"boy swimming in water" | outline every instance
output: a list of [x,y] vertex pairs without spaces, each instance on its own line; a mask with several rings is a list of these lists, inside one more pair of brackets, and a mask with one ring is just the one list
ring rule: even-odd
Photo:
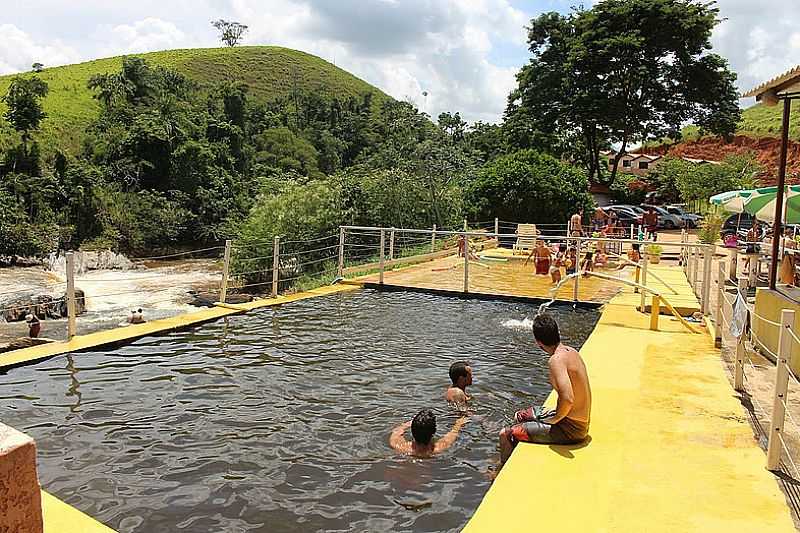
[[[460,417],[454,424],[452,429],[442,438],[436,440],[432,439],[436,431],[436,417],[430,409],[423,409],[416,414],[413,419],[398,426],[392,431],[389,442],[392,448],[401,453],[418,457],[430,457],[447,449],[455,442],[462,426],[466,423],[467,417]],[[410,427],[413,440],[409,441],[405,438],[404,433]]]
[[452,384],[447,390],[445,397],[447,402],[453,404],[459,408],[463,408],[471,398],[466,392],[466,387],[472,384],[472,371],[471,367],[468,363],[461,361],[453,363],[449,369],[449,374]]

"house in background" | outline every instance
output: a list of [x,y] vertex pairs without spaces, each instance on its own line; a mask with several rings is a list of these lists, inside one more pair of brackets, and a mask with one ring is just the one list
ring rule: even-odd
[[613,204],[610,187],[599,183],[589,182],[589,192],[593,198],[597,206],[602,207]]
[[[647,154],[631,153],[626,152],[620,158],[618,168],[618,172],[625,172],[640,176],[646,175],[651,170],[657,166],[659,162],[664,156]],[[608,158],[608,170],[610,173],[613,169],[613,158],[616,156],[617,152],[613,150],[608,150],[600,153]],[[719,162],[715,161],[685,157],[679,157],[680,159],[697,164],[719,164]]]

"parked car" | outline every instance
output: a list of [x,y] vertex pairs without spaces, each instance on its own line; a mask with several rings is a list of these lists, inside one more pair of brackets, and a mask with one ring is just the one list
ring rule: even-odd
[[671,213],[664,208],[659,206],[647,205],[643,205],[642,208],[645,209],[651,208],[655,210],[658,215],[658,228],[671,229],[681,228],[685,226],[685,222],[683,218],[677,215]]
[[641,224],[641,214],[632,206],[617,205],[608,206],[606,209],[616,212],[617,217],[621,219],[623,216],[628,219],[634,219],[633,224]]
[[[724,222],[720,234],[723,241],[730,235],[736,234],[741,241],[745,240],[748,232],[753,225],[754,217],[746,212],[739,214],[731,214]],[[761,221],[759,224],[761,234],[759,238],[763,239],[769,226]]]
[[686,212],[681,205],[668,205],[663,207],[671,214],[681,217],[684,221],[687,228],[696,228],[703,219],[702,215]]

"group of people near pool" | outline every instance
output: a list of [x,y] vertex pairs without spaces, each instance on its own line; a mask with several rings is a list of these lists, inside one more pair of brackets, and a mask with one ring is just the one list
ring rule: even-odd
[[[574,444],[582,442],[588,435],[592,398],[587,369],[578,351],[562,343],[558,325],[553,316],[545,312],[534,317],[532,328],[535,342],[548,356],[549,381],[557,395],[556,409],[547,410],[542,407],[531,407],[516,412],[513,416],[513,423],[499,432],[500,462],[501,466],[507,461],[518,442],[527,442],[541,444]],[[436,417],[431,409],[422,409],[412,419],[394,428],[389,439],[390,445],[398,452],[419,457],[430,457],[449,448],[456,440],[461,429],[468,419],[466,415],[462,415],[445,435],[438,439],[434,438],[436,431]],[[465,390],[473,381],[472,369],[469,363],[460,361],[452,364],[449,370],[451,385],[446,391],[445,400],[463,413],[472,399]],[[410,427],[411,439],[406,439],[406,432]]]
[[[567,275],[573,275],[579,267],[585,276],[596,268],[603,268],[609,266],[610,260],[605,241],[588,241],[585,251],[579,250],[575,244],[562,243],[552,246],[543,239],[538,239],[535,246],[530,252],[525,261],[525,267],[533,259],[536,275],[550,275],[553,284],[558,284],[562,278],[562,268]],[[593,218],[593,231],[589,233],[585,232],[582,222],[583,216],[582,209],[570,217],[570,238],[583,237],[604,238],[624,237],[624,229],[616,225],[616,220],[612,210],[611,215],[600,209],[598,209],[602,216]],[[634,244],[627,255],[627,264],[638,263],[641,257],[639,244]],[[653,235],[656,227],[645,226],[645,231]],[[617,266],[618,270],[626,266],[626,262],[622,261]]]

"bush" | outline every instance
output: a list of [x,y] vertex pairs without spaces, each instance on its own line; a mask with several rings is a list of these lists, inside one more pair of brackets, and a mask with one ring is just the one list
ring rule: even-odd
[[466,194],[467,205],[472,204],[478,219],[490,219],[496,217],[505,220],[532,223],[567,223],[569,216],[581,208],[588,210],[592,208],[594,203],[588,191],[588,181],[584,171],[561,161],[549,155],[539,153],[533,150],[521,150],[514,153],[500,157],[485,165],[478,173],[476,179],[469,184]]
[[647,191],[647,184],[634,175],[625,173],[619,173],[610,188],[613,201],[617,204],[638,205],[644,202]]
[[701,243],[708,244],[715,244],[720,237],[720,232],[724,222],[723,217],[718,213],[709,213],[704,218],[700,225],[700,228],[698,232],[698,238]]
[[24,223],[8,224],[0,223],[0,255],[14,255],[40,257],[57,250],[59,239],[59,227],[54,224],[36,224]]

